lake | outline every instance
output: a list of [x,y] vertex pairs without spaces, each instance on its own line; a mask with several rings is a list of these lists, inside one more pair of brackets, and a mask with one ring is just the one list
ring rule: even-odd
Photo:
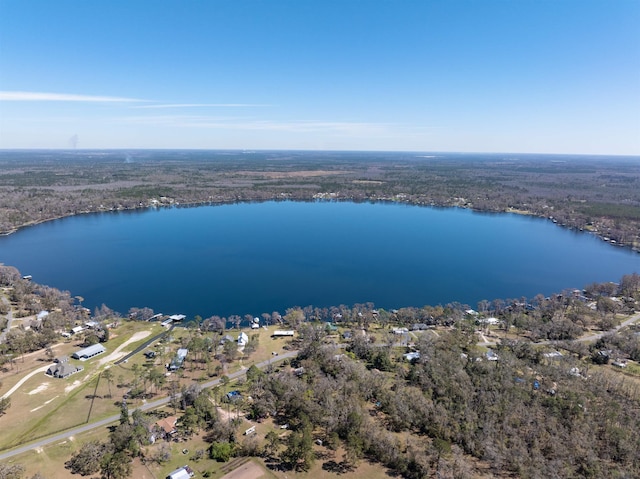
[[440,209],[397,204],[329,202],[264,202],[81,215],[37,225],[0,238],[0,262],[18,267],[23,275],[30,274],[37,281],[85,297],[85,305],[91,309],[103,303],[125,315],[131,307],[147,307],[166,314],[182,313],[192,316],[260,314],[297,306],[327,306],[371,302],[384,309],[461,302],[474,308],[481,299],[532,297],[539,293],[546,295],[570,288],[582,288],[592,282],[619,281],[622,275],[640,271],[640,255],[623,248],[611,246],[589,234],[566,230],[546,220],[510,214],[482,214],[458,208]]

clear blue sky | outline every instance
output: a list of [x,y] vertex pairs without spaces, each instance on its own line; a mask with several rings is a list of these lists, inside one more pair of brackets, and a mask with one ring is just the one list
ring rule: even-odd
[[209,0],[91,0],[0,0],[0,148],[69,148],[77,138],[77,148],[206,148],[380,150],[640,154],[640,0],[423,0],[413,1]]

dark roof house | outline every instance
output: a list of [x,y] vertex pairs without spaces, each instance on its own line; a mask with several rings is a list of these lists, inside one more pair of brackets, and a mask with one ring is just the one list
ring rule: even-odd
[[79,366],[72,365],[68,363],[57,363],[51,366],[50,366],[46,373],[48,375],[57,378],[65,378],[75,373],[83,370],[83,368]]

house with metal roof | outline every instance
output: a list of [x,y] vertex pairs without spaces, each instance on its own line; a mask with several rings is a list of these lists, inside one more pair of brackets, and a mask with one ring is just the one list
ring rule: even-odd
[[55,378],[66,378],[75,373],[83,370],[83,368],[79,366],[72,365],[66,362],[62,363],[57,363],[50,366],[46,372],[46,374]]
[[72,358],[82,360],[86,360],[90,358],[103,353],[106,351],[105,347],[100,344],[95,344],[93,345],[82,349],[72,354]]
[[173,471],[166,476],[166,479],[188,479],[194,476],[194,471],[187,465]]

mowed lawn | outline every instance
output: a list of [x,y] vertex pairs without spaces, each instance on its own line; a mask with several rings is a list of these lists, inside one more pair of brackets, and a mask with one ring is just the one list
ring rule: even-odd
[[[134,335],[142,331],[147,331],[149,335],[156,334],[162,331],[161,326],[147,323],[136,323],[130,322],[113,331],[113,339],[104,344],[107,352],[85,361],[72,360],[72,364],[82,366],[83,370],[67,378],[61,379],[46,376],[44,372],[39,372],[28,379],[10,396],[11,405],[6,414],[0,417],[0,448],[7,448],[61,431],[87,422],[90,413],[93,421],[119,412],[114,386],[112,385],[114,398],[108,398],[108,385],[106,381],[101,381],[97,390],[98,376],[108,364],[105,360],[110,354]],[[37,369],[51,364],[43,351],[26,357],[24,364],[18,359],[20,369],[18,373],[11,371],[7,374],[11,380],[6,380],[1,376],[3,384],[0,394],[4,394],[23,377]],[[80,348],[76,343],[68,343],[54,349],[56,356],[69,355]],[[131,351],[146,338],[123,347],[123,352]]]
[[[107,344],[108,352],[83,363],[85,370],[64,380],[51,379],[40,373],[29,380],[14,394],[22,400],[10,409],[11,413],[0,419],[0,429],[15,421],[25,421],[11,436],[14,441],[25,435],[45,435],[86,421],[92,401],[91,420],[119,413],[118,406],[129,386],[117,387],[118,377],[127,382],[133,378],[132,370],[149,367],[164,368],[163,360],[175,353],[183,335],[190,334],[187,330],[178,327],[172,334],[172,341],[150,347],[157,351],[167,351],[165,357],[149,361],[141,354],[137,354],[124,364],[111,366],[114,378],[111,388],[112,397],[108,398],[109,387],[105,380],[98,381],[98,373],[104,370],[105,364],[99,365],[100,361],[137,332],[149,327],[149,323],[127,323],[127,328],[115,332],[119,335]],[[363,478],[380,479],[389,477],[384,467],[363,461],[352,471],[339,470],[335,466],[342,461],[342,451],[331,451],[321,446],[314,446],[319,458],[308,473],[296,473],[270,468],[262,458],[237,458],[230,463],[218,463],[208,458],[208,444],[202,440],[202,433],[185,441],[171,442],[171,460],[163,465],[134,461],[134,470],[132,476],[140,479],[165,477],[168,472],[187,463],[201,476],[205,471],[211,477],[219,479],[230,473],[243,479],[276,478]],[[101,428],[82,435],[65,439],[40,449],[16,456],[12,462],[24,464],[27,478],[39,471],[50,479],[69,478],[69,471],[64,468],[64,463],[88,440],[106,440],[108,428]],[[272,331],[283,327],[244,331],[249,335],[260,334],[259,346],[253,354],[228,365],[227,373],[246,368],[255,363],[275,357],[273,353],[282,354],[290,340],[283,338],[275,339],[271,337]],[[261,443],[268,431],[275,430],[284,440],[289,433],[270,420],[254,423],[244,418],[237,431],[241,442],[245,437],[241,434],[250,426],[257,426],[255,435]],[[197,366],[192,373],[186,371],[181,380],[187,383],[206,372]],[[129,401],[130,410],[134,409],[142,400]],[[227,408],[225,404],[218,410],[226,420]],[[149,454],[160,445],[156,444],[145,448]],[[194,456],[198,450],[204,451],[204,457],[199,459]],[[125,350],[133,350],[141,341],[127,346]],[[227,389],[243,388],[232,383]],[[227,331],[235,338],[239,331]],[[237,413],[229,408],[232,418]],[[33,369],[40,364],[34,361]],[[2,442],[9,442],[3,437]]]
[[[123,364],[116,366],[106,360],[116,349],[135,335],[145,331],[150,335],[128,345],[121,352],[132,351],[141,343],[164,330],[156,323],[124,322],[120,327],[112,331],[112,337],[105,345],[107,352],[85,361],[72,361],[73,364],[83,366],[83,370],[65,379],[52,378],[40,372],[27,379],[11,396],[11,405],[6,414],[0,417],[0,430],[4,431],[0,438],[0,449],[5,449],[95,420],[119,413],[119,405],[133,380],[135,364],[141,370],[154,367],[164,371],[164,365],[160,356],[151,362],[139,353]],[[227,373],[246,368],[252,364],[275,357],[274,352],[280,354],[289,340],[284,338],[275,339],[270,336],[276,327],[243,330],[250,336],[259,335],[259,346],[249,357],[240,354],[239,359],[228,365]],[[18,359],[14,368],[0,374],[2,385],[0,395],[4,394],[28,374],[51,363],[43,350]],[[185,328],[176,328],[171,334],[173,341],[162,345],[155,343],[150,348],[168,351],[168,358],[172,357],[183,336],[191,333]],[[55,356],[69,356],[81,346],[76,342],[63,342],[54,347]],[[180,382],[186,384],[206,374],[197,365],[194,371],[187,371],[191,365],[187,360]],[[108,366],[111,370],[113,378],[111,385],[99,375]],[[130,410],[144,403],[142,399],[129,399]],[[158,397],[167,394],[162,390],[156,392]],[[240,331],[228,331],[235,338]]]

